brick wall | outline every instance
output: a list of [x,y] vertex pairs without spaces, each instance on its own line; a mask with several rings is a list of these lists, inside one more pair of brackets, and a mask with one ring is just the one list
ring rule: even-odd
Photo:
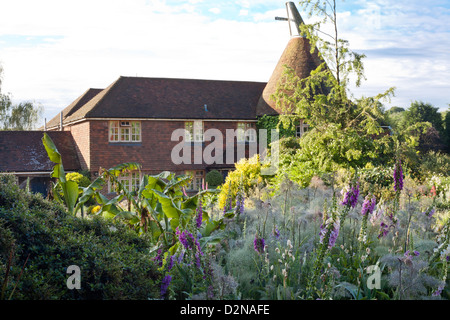
[[89,170],[90,166],[90,131],[91,121],[80,122],[80,123],[69,126],[65,126],[64,129],[66,131],[70,131],[74,139],[76,145],[77,153],[82,170]]
[[[101,167],[107,169],[124,162],[136,162],[142,164],[142,171],[151,174],[155,174],[165,170],[173,172],[181,173],[187,170],[204,170],[209,168],[210,166],[204,163],[200,164],[194,164],[194,147],[192,146],[191,164],[174,164],[171,159],[171,151],[180,141],[171,141],[172,132],[177,129],[184,128],[184,121],[155,121],[151,120],[141,121],[141,142],[137,143],[125,142],[109,142],[108,137],[109,125],[108,121],[93,120],[76,124],[65,129],[71,131],[78,146],[80,159],[83,168],[87,168],[92,172],[98,172]],[[223,136],[223,145],[225,148],[226,142],[226,129],[231,129],[235,130],[237,127],[237,122],[204,121],[204,131],[213,128],[220,130]],[[229,168],[234,166],[226,164],[224,159],[224,164],[219,166],[211,165],[215,167]],[[203,148],[212,142],[205,142]],[[235,161],[236,159],[236,151],[235,149]]]

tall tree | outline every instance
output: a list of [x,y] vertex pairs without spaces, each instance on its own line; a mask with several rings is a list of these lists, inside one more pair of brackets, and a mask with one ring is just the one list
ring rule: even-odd
[[400,113],[405,111],[405,109],[400,107],[395,106],[393,107],[392,107],[388,110],[385,112],[388,114]]
[[392,128],[395,132],[396,131],[400,130],[401,126],[401,124],[404,122],[403,117],[404,119],[405,109],[403,108],[394,106],[385,112],[385,118],[388,123]]
[[33,129],[40,119],[42,112],[42,107],[31,102],[21,102],[17,104],[12,103],[11,94],[4,94],[1,92],[2,76],[3,70],[0,65],[0,130],[29,130]]
[[404,126],[405,128],[419,122],[428,122],[438,131],[440,135],[444,134],[443,120],[438,108],[428,103],[420,101],[414,101],[409,108],[405,111],[404,120]]
[[[287,68],[277,91],[273,96],[278,106],[287,114],[294,114],[301,118],[305,119],[312,128],[301,140],[301,152],[298,161],[311,164],[318,171],[327,171],[334,170],[340,167],[359,167],[370,161],[381,161],[380,154],[392,151],[392,141],[389,136],[383,136],[384,115],[381,101],[388,100],[394,93],[394,88],[390,88],[385,92],[373,97],[364,97],[354,100],[348,86],[353,76],[356,86],[360,86],[361,82],[365,79],[363,61],[365,55],[350,51],[348,41],[339,38],[337,15],[337,6],[336,1],[304,0],[299,4],[310,16],[314,15],[320,18],[318,22],[311,24],[304,24],[300,26],[300,33],[310,41],[311,47],[311,53],[317,48],[324,62],[306,78],[300,79],[292,69]],[[332,33],[326,33],[321,26],[327,22],[331,23]],[[281,116],[281,120],[287,124],[291,121],[292,116]],[[375,135],[380,139],[372,139]]]

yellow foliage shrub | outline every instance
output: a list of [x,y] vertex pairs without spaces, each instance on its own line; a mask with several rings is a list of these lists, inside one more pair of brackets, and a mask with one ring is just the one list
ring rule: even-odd
[[221,190],[218,196],[218,199],[220,208],[223,208],[229,195],[235,196],[241,182],[244,190],[246,197],[252,189],[259,184],[265,184],[266,182],[265,178],[260,175],[261,171],[262,164],[259,160],[259,155],[256,155],[248,159],[244,158],[235,164],[235,170],[228,173],[225,182],[221,187]]

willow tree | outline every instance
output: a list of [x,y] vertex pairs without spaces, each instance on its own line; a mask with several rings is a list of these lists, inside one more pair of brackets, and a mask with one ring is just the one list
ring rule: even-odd
[[17,104],[13,103],[12,99],[10,94],[5,94],[1,93],[2,75],[3,68],[0,65],[0,130],[30,130],[34,128],[40,119],[42,112],[42,107],[31,102],[21,102]]
[[[310,17],[314,16],[318,18],[316,23],[300,25],[300,35],[310,41],[311,55],[315,50],[323,62],[305,78],[298,77],[292,68],[286,67],[275,93],[272,97],[283,112],[279,119],[287,126],[292,124],[293,115],[298,118],[305,119],[312,129],[300,139],[301,148],[293,159],[297,166],[306,166],[297,171],[314,173],[334,171],[339,168],[355,168],[363,166],[368,162],[377,162],[383,154],[392,152],[392,140],[385,133],[382,101],[389,101],[394,94],[394,88],[390,88],[386,91],[375,96],[355,99],[350,91],[350,84],[354,81],[357,88],[365,78],[363,60],[366,56],[350,50],[348,41],[340,38],[338,27],[338,14],[336,1],[300,0],[300,6]],[[290,165],[290,170],[295,171],[295,166]]]

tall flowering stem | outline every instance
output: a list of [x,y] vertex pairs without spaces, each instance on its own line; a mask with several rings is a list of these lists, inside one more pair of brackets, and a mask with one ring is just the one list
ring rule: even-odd
[[203,216],[203,209],[202,202],[201,198],[199,198],[198,203],[196,210],[196,227],[199,228],[201,227]]
[[331,209],[331,215],[328,219],[325,212],[324,216],[327,220],[322,223],[320,234],[320,246],[318,247],[317,256],[313,269],[313,274],[308,284],[307,288],[307,292],[309,296],[313,296],[313,291],[315,288],[316,282],[322,270],[323,266],[323,262],[326,255],[330,249],[332,249],[336,242],[342,222],[337,216],[336,211],[336,200],[337,199],[333,198],[333,205]]
[[265,281],[266,277],[265,274],[265,270],[268,270],[264,266],[266,260],[266,264],[268,264],[268,253],[266,249],[266,246],[264,238],[259,235],[259,232],[257,232],[254,239],[253,244],[254,249],[257,253],[256,257],[253,259],[255,263],[255,265],[257,272],[257,280],[259,284],[263,287],[265,286]]
[[169,286],[172,279],[171,275],[167,275],[163,278],[160,290],[160,293],[161,299],[165,299],[167,292],[167,290]]
[[441,282],[437,289],[431,296],[440,296],[444,289],[447,282],[448,267],[450,260],[450,219],[447,219],[447,221],[443,227],[440,233],[436,238],[439,244],[437,248],[434,249],[434,254],[429,260],[430,263],[434,263],[438,262],[442,265],[440,273],[438,277],[440,278]]
[[235,212],[236,216],[240,216],[239,215],[244,213],[244,201],[245,203],[244,193],[242,188],[239,188],[239,189],[236,195],[236,203]]
[[447,221],[443,227],[440,233],[437,237],[437,240],[439,244],[437,248],[434,249],[434,253],[431,257],[429,261],[430,263],[435,262],[440,258],[443,261],[448,261],[450,256],[450,219],[447,219]]
[[192,236],[194,235],[186,230],[185,230],[181,232],[177,226],[176,233],[177,237],[178,235],[179,240],[187,250],[193,250],[199,252],[202,256],[203,254],[200,245],[196,237]]
[[400,192],[403,188],[403,172],[400,160],[397,160],[395,165],[394,168],[394,175],[393,173],[394,181],[394,189],[396,192]]
[[[328,249],[331,249],[335,244],[339,234],[340,226],[340,221],[338,220],[334,220],[330,218],[325,223],[321,225],[320,238],[320,239],[319,243],[323,245],[327,243],[328,243]],[[325,240],[328,239],[328,241]]]
[[395,163],[393,176],[394,180],[394,190],[396,195],[394,205],[395,211],[399,210],[400,199],[400,195],[403,188],[403,171],[400,159],[397,159],[396,163]]
[[264,253],[265,243],[265,242],[264,238],[258,236],[260,235],[256,234],[255,236],[254,243],[253,241],[255,251],[260,254]]
[[363,203],[361,211],[362,219],[361,228],[358,240],[359,240],[360,244],[360,250],[364,249],[367,243],[367,223],[369,219],[369,216],[372,215],[375,209],[376,203],[376,199],[373,195],[371,199],[369,195],[367,195]]
[[[178,247],[179,256],[177,260],[178,266],[183,271],[181,274],[184,278],[185,283],[188,287],[187,291],[194,290],[194,287],[203,283],[207,285],[210,284],[211,277],[205,276],[208,271],[208,266],[205,260],[207,255],[202,250],[199,240],[201,235],[197,228],[197,221],[193,221],[194,225],[190,227],[194,228],[194,234],[188,229],[181,231],[179,227],[176,228],[176,235],[181,245]],[[200,276],[201,276],[203,280],[198,281]]]
[[446,259],[443,260],[440,274],[439,275],[440,280],[441,278],[441,283],[436,290],[436,291],[433,292],[432,296],[440,296],[445,287],[447,278],[448,268],[448,263],[450,259],[449,258],[450,256],[446,256]]
[[340,220],[342,225],[344,224],[346,217],[351,209],[356,207],[357,204],[360,191],[359,190],[359,184],[358,182],[348,186],[346,191],[345,191],[343,199],[341,203],[340,204],[344,207],[342,212],[341,213]]
[[321,237],[322,241],[320,247],[319,245],[318,254],[314,266],[313,270],[313,274],[311,278],[307,288],[309,295],[312,295],[312,291],[315,287],[315,284],[320,273],[323,265],[323,260],[327,252],[330,247],[330,238],[334,229],[334,223],[328,223],[327,227],[321,231]]
[[229,211],[233,210],[232,209],[232,199],[233,201],[231,193],[228,193],[223,210],[224,215]]

